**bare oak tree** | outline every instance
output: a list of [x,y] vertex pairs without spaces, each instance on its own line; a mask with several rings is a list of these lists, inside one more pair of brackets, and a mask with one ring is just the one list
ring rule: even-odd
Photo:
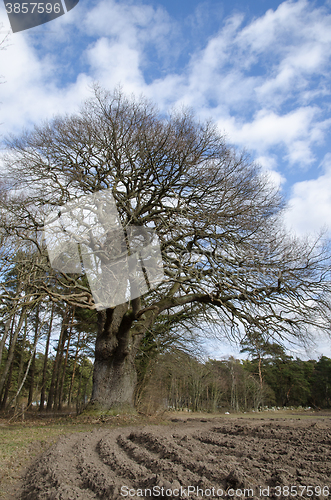
[[[8,141],[6,172],[7,196],[2,198],[2,225],[7,234],[35,247],[34,265],[39,271],[30,277],[29,288],[37,296],[43,294],[52,300],[90,309],[96,309],[87,281],[82,273],[61,273],[51,268],[42,236],[44,217],[48,210],[78,199],[84,195],[110,189],[115,200],[123,229],[131,225],[151,228],[156,231],[160,241],[165,279],[154,289],[142,296],[113,307],[98,311],[98,332],[95,349],[94,379],[92,405],[104,408],[132,406],[136,380],[135,357],[144,338],[161,316],[167,315],[170,323],[181,312],[185,313],[186,322],[193,321],[202,328],[211,323],[227,335],[267,335],[277,341],[308,338],[312,329],[328,327],[328,253],[319,242],[312,244],[289,237],[281,226],[283,203],[279,194],[247,155],[238,153],[229,146],[211,123],[199,123],[189,111],[163,116],[146,100],[128,99],[118,91],[111,93],[96,88],[94,97],[82,107],[80,114],[56,118],[19,138]],[[95,241],[95,248],[107,255],[107,247]]]

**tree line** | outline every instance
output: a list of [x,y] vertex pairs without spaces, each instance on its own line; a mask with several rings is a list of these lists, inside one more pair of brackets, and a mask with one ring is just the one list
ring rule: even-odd
[[[156,329],[141,348],[136,360],[138,379],[135,394],[135,405],[141,412],[152,413],[161,409],[220,412],[228,409],[232,411],[247,411],[264,407],[309,406],[315,408],[331,408],[331,359],[323,356],[318,360],[303,361],[286,354],[284,347],[273,342],[262,342],[260,338],[241,342],[242,352],[248,354],[248,359],[201,360],[195,353],[198,343],[196,337],[165,335],[162,323],[159,335]],[[11,322],[1,322],[2,341],[7,328],[7,341],[2,343],[0,371],[1,380],[0,405],[1,410],[18,410],[23,402],[25,406],[48,412],[74,410],[78,412],[84,409],[92,394],[93,350],[96,335],[95,322],[95,312],[68,306],[62,307],[47,302],[37,304],[34,309],[13,315]]]
[[44,304],[38,303],[34,309],[23,311],[13,315],[10,322],[0,323],[0,327],[2,331],[2,342],[0,356],[0,409],[17,409],[23,400],[26,407],[37,406],[40,411],[58,411],[65,407],[74,407],[79,411],[83,408],[91,394],[93,365],[93,343],[95,339],[95,332],[90,328],[93,312],[77,311],[73,308],[66,307],[62,308],[49,303]]
[[[261,358],[261,351],[252,348],[248,359],[236,359],[232,357],[220,360],[210,359],[203,361],[195,356],[177,349],[162,354],[150,361],[148,381],[142,382],[141,389],[138,393],[138,406],[149,412],[164,408],[178,410],[218,412],[227,410],[234,411],[245,411],[262,409],[266,407],[310,407],[314,409],[331,408],[331,359],[323,355],[317,360],[304,361],[286,354],[284,347],[271,343]],[[244,346],[241,352],[248,352]]]

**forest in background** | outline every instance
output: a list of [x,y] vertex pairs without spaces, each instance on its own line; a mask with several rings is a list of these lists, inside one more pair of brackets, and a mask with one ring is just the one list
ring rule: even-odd
[[[174,333],[166,342],[164,332],[159,336],[156,328],[146,339],[137,357],[138,381],[135,397],[137,410],[150,414],[165,409],[218,412],[227,410],[240,411],[270,407],[298,406],[318,408],[331,408],[331,359],[323,356],[318,360],[305,361],[288,356],[281,345],[256,340],[242,345],[242,352],[246,353],[248,359],[205,360],[194,354],[194,344],[192,339],[174,338]],[[51,303],[39,303],[32,311],[18,311],[9,322],[0,324],[2,343],[2,359],[0,367],[0,376],[2,387],[0,398],[1,410],[11,412],[20,409],[22,405],[49,412],[65,410],[82,411],[91,396],[93,369],[93,350],[95,342],[95,312]]]

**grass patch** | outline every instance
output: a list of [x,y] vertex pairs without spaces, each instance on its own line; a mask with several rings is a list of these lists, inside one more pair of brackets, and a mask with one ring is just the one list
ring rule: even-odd
[[99,417],[105,417],[114,416],[119,417],[127,415],[138,415],[137,410],[131,406],[127,405],[123,405],[118,407],[113,407],[110,409],[106,409],[97,403],[93,402],[88,404],[81,414],[82,415],[94,417],[98,418]]

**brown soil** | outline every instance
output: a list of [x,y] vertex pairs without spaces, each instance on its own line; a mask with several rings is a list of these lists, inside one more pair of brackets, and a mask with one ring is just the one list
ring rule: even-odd
[[71,435],[60,438],[58,442],[37,459],[25,476],[20,500],[73,500],[137,498],[159,498],[163,496],[167,498],[249,498],[259,499],[264,498],[288,499],[293,498],[326,498],[331,495],[331,418],[319,419],[246,419],[240,418],[188,419],[167,424],[111,429],[100,428],[88,433]]

